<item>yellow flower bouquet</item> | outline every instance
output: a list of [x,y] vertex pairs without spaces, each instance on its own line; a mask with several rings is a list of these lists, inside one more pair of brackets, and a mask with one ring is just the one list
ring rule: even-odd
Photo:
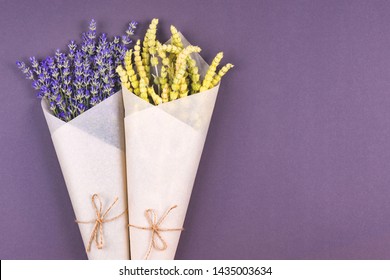
[[156,39],[158,20],[153,19],[142,43],[138,41],[133,49],[126,53],[123,65],[116,68],[121,80],[125,114],[124,120],[126,145],[127,186],[131,259],[174,259],[202,152],[218,92],[221,78],[233,65],[228,63],[217,72],[217,68],[223,56],[222,52],[217,54],[210,66],[199,56],[200,48],[192,45],[172,26],[171,31],[172,35],[169,41],[163,44]]

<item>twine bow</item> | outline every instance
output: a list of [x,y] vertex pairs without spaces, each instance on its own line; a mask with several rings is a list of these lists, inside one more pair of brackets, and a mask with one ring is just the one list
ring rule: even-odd
[[152,231],[152,234],[148,249],[144,259],[148,259],[153,248],[157,250],[164,251],[168,246],[166,242],[162,236],[161,237],[161,232],[174,231],[183,231],[183,228],[160,228],[160,226],[171,211],[177,207],[177,204],[168,209],[162,217],[158,221],[156,213],[154,209],[149,209],[145,210],[145,216],[150,226],[149,227],[145,227],[129,224],[128,226],[143,230],[148,230]]
[[[105,219],[105,217],[110,211],[117,202],[119,197],[116,197],[113,203],[109,206],[107,210],[103,213],[102,208],[102,202],[100,196],[97,194],[93,194],[92,199],[92,204],[94,209],[96,213],[96,219],[91,221],[80,221],[76,220],[75,222],[81,224],[94,224],[86,250],[88,252],[90,252],[92,243],[95,239],[96,246],[98,249],[102,249],[104,244],[103,228],[103,224],[109,222],[113,221],[125,214],[127,210],[124,211],[120,214],[110,219]],[[99,206],[97,205],[96,200],[98,200]]]

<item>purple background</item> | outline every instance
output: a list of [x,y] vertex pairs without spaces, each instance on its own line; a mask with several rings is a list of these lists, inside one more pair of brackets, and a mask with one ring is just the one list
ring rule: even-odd
[[25,80],[15,67],[15,61],[35,55],[41,58],[64,46],[72,38],[78,39],[92,17],[98,21],[98,30],[113,35],[123,33],[128,21],[135,19],[142,22],[138,34],[143,34],[151,17],[160,17],[161,40],[167,39],[170,24],[174,24],[193,42],[202,47],[202,55],[209,62],[218,51],[225,51],[224,62],[233,62],[236,66],[223,80],[197,177],[176,259],[390,259],[390,3],[386,1],[136,1],[1,1],[0,11],[0,129],[0,259],[86,259],[84,249],[67,192],[43,114],[29,81]]

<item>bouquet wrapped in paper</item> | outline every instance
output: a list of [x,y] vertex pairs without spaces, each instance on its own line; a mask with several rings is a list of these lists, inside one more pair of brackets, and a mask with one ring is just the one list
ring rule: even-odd
[[115,67],[120,64],[127,49],[126,45],[131,43],[130,37],[133,33],[137,23],[131,22],[125,36],[109,40],[104,32],[98,37],[96,33],[96,22],[92,20],[89,31],[83,34],[82,44],[78,45],[73,41],[68,45],[69,53],[56,52],[54,57],[48,57],[41,61],[30,57],[31,67],[27,67],[23,62],[17,62],[18,66],[29,79],[33,80],[33,86],[38,92],[38,97],[42,98],[41,104],[58,158],[87,254],[89,259],[129,259],[129,237],[127,227],[127,203],[123,119],[123,102],[119,78],[115,72]]
[[216,73],[216,68],[222,58],[222,53],[217,54],[210,67],[199,55],[200,48],[189,44],[175,27],[171,27],[172,39],[163,45],[155,39],[158,20],[153,19],[145,36],[142,51],[140,41],[138,41],[133,51],[128,51],[125,57],[125,66],[116,68],[121,78],[125,113],[125,129],[127,172],[127,185],[131,259],[174,259],[190,198],[208,129],[218,92],[220,79],[233,65],[228,64]]

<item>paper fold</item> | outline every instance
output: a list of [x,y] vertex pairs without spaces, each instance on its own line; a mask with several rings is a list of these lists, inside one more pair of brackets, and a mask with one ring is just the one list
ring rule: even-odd
[[[123,105],[122,94],[120,91],[67,123],[60,120],[50,113],[47,103],[43,100],[41,104],[51,135],[75,214],[77,220],[82,221],[96,220],[96,214],[91,201],[93,195],[98,194],[102,200],[103,212],[113,203],[117,196],[118,201],[105,218],[109,219],[123,212],[127,207],[124,143],[123,118]],[[127,213],[113,221],[103,224],[104,245],[102,249],[97,249],[94,241],[91,247],[91,251],[87,254],[89,259],[129,259],[129,239],[127,227]],[[95,224],[79,224],[81,235],[86,248]]]
[[[165,103],[158,106],[151,105],[127,90],[123,88],[123,94],[125,110],[125,128],[129,218],[129,224],[135,225],[139,227],[151,227],[145,216],[145,210],[153,209],[157,216],[157,220],[172,206],[177,205],[159,226],[164,229],[183,228],[186,213],[208,129],[218,92],[219,85],[213,89]],[[143,259],[148,250],[153,232],[148,230],[130,227],[130,246],[132,259]],[[160,233],[168,247],[164,250],[152,249],[148,259],[174,259],[181,231],[161,231]],[[207,70],[208,66],[199,55],[195,53],[194,58],[198,61],[199,72],[204,75]]]

